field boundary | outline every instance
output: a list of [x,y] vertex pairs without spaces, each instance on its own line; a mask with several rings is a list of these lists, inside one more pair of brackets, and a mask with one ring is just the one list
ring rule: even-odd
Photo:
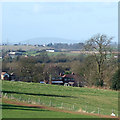
[[2,103],[4,100],[4,103],[17,105],[31,107],[44,109],[52,111],[62,112],[66,113],[75,114],[87,115],[94,116],[102,118],[119,118],[115,116],[115,117],[107,115],[104,115],[92,113],[85,113],[81,111],[79,112],[72,111],[60,109],[52,107],[45,106],[36,104],[29,104],[25,102],[21,102],[13,100],[7,99],[3,98],[5,99],[2,99]]

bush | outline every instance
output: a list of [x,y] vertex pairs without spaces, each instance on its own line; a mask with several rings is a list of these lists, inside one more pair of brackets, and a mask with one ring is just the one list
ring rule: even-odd
[[111,87],[110,85],[111,89],[118,90],[120,89],[120,69],[118,69],[114,74],[111,80]]

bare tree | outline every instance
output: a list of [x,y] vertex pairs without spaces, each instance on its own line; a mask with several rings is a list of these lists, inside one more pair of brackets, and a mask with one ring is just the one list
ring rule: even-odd
[[103,86],[104,81],[103,78],[103,71],[104,73],[103,66],[105,61],[107,57],[107,55],[111,53],[111,49],[110,45],[111,41],[113,38],[114,37],[107,37],[107,36],[102,34],[102,35],[100,34],[98,34],[96,35],[86,42],[85,47],[85,48],[87,51],[91,51],[93,56],[95,59],[97,67],[97,71],[99,84],[101,86]]

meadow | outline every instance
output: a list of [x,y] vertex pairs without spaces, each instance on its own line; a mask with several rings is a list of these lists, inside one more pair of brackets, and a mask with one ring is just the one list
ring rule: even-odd
[[[2,84],[2,92],[3,96],[7,96],[8,99],[15,99],[19,101],[24,101],[28,103],[44,105],[45,106],[50,106],[61,109],[80,112],[82,111],[90,113],[95,113],[105,115],[110,115],[113,111],[117,116],[118,112],[118,92],[116,91],[101,89],[92,88],[88,88],[82,87],[83,88],[78,87],[64,86],[54,85],[35,83],[20,82],[8,81],[3,81]],[[6,108],[3,112],[3,116],[9,110],[7,109]],[[65,117],[67,117],[66,114]]]
[[33,107],[23,106],[11,104],[7,104],[3,102],[2,107],[2,118],[96,118],[96,116],[85,115],[77,114],[65,113],[63,112],[53,111],[45,109],[37,108]]
[[[79,53],[75,52],[77,53],[69,52],[46,52],[49,57],[54,56],[62,55],[71,56],[78,56],[82,53],[77,52]],[[37,53],[36,51],[29,51],[25,52],[25,55],[36,56],[36,55],[40,55],[41,53],[42,52]]]
[[38,47],[31,45],[20,45],[14,46],[16,45],[11,45],[1,46],[0,44],[0,50],[15,50],[13,51],[19,50],[23,50],[27,51],[32,50],[32,51],[37,50],[47,49],[47,47]]

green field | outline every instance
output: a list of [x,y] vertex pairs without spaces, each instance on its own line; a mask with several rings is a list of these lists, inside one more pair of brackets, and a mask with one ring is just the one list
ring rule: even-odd
[[34,51],[35,50],[36,51],[37,50],[50,49],[47,47],[38,47],[31,45],[16,45],[18,46],[13,45],[1,46],[0,44],[0,50],[8,50],[6,51],[11,50],[16,50],[14,51],[19,50],[32,51],[30,50]]
[[[52,85],[36,83],[15,82],[9,81],[3,81],[2,86],[3,96],[12,99],[10,98],[15,99],[19,101],[23,101],[34,104],[38,104],[48,106],[50,106],[62,109],[74,111],[85,111],[89,113],[98,113],[104,115],[109,115],[114,111],[117,116],[118,112],[118,92],[116,91],[99,89],[87,88],[72,87],[64,86]],[[3,116],[4,115],[6,114],[8,110],[6,108],[3,112]],[[65,117],[67,117],[67,114],[65,114]],[[53,114],[54,116],[54,111]],[[62,113],[57,113],[60,114]]]
[[54,52],[52,53],[48,52],[48,54],[47,52],[48,56],[55,56],[60,55],[73,56],[79,56],[80,54],[81,53],[77,53],[65,52]]
[[[49,57],[54,56],[62,55],[71,56],[79,56],[81,54],[79,53],[64,52],[52,52],[54,53],[50,52],[46,52],[48,56],[51,56]],[[38,53],[35,52],[37,51],[28,51],[24,54],[26,55],[35,56],[41,54],[40,52]]]
[[82,115],[78,114],[74,114],[59,112],[47,110],[39,108],[30,107],[24,106],[15,105],[11,104],[6,104],[4,103],[2,104],[3,108],[2,106],[3,111],[2,114],[3,112],[2,117],[5,118],[95,118],[95,116]]

